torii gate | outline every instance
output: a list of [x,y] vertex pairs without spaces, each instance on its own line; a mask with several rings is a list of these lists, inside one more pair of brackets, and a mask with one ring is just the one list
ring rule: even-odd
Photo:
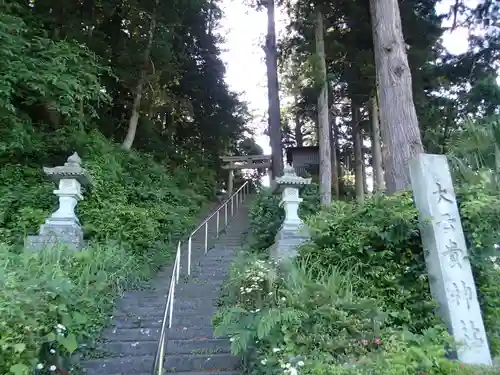
[[267,168],[269,174],[271,171],[271,155],[249,155],[245,156],[224,156],[220,158],[226,164],[221,167],[229,170],[229,176],[228,180],[227,191],[228,195],[232,195],[233,188],[234,170],[249,169],[258,169]]

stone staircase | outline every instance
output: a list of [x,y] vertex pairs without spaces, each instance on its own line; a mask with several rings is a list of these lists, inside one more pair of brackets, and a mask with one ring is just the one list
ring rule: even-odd
[[[217,240],[215,223],[209,223],[208,236],[212,240],[208,242],[215,245],[204,255],[205,232],[203,227],[192,239],[192,251],[191,276],[187,277],[187,245],[182,246],[182,258],[179,282],[176,286],[172,328],[167,330],[166,354],[163,373],[193,375],[237,375],[242,361],[230,354],[230,341],[226,338],[214,338],[211,320],[215,310],[215,304],[223,282],[227,277],[229,268],[238,248],[243,244],[247,230],[249,197],[238,207],[233,218],[228,215],[228,226]],[[93,358],[82,361],[81,366],[87,375],[151,375],[153,362],[160,334],[172,267],[168,267],[155,281],[151,290],[127,292],[118,305],[113,317],[111,327],[106,329],[103,333],[101,342]],[[222,209],[220,222],[224,224],[224,213]]]

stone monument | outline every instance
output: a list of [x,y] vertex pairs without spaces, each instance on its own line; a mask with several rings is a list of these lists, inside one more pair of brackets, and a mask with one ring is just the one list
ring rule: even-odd
[[68,158],[66,163],[62,166],[51,168],[44,167],[44,172],[48,176],[58,185],[58,189],[54,190],[54,194],[58,196],[59,202],[59,207],[40,227],[39,235],[33,236],[28,236],[25,244],[27,248],[38,250],[43,248],[56,246],[62,244],[79,251],[84,246],[83,233],[79,220],[75,213],[75,208],[78,202],[83,199],[81,191],[81,187],[89,184],[91,180],[87,171],[81,167],[81,160],[76,152]]
[[457,355],[459,361],[469,364],[486,365],[491,365],[492,361],[470,264],[467,254],[466,244],[451,177],[446,157],[442,155],[422,154],[410,162],[410,172],[415,203],[419,213],[420,230],[423,244],[426,254],[426,261],[432,295],[439,302],[439,312],[448,326],[450,332],[458,344]]
[[270,250],[271,258],[276,261],[280,261],[292,258],[296,256],[300,245],[309,238],[307,229],[298,215],[299,204],[303,201],[299,196],[299,188],[311,183],[311,178],[304,178],[297,176],[292,166],[287,165],[284,169],[284,176],[278,177],[275,181],[278,188],[282,193],[282,199],[279,205],[283,206],[285,213],[285,217],[281,227],[276,236],[275,241]]

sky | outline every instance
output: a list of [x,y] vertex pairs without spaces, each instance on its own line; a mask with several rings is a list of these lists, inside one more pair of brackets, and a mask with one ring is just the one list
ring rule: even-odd
[[[245,5],[242,0],[222,0],[222,9],[225,15],[221,23],[221,34],[226,39],[223,48],[222,58],[226,66],[226,80],[231,90],[241,93],[241,99],[247,102],[251,111],[255,115],[256,141],[263,149],[265,154],[271,154],[268,137],[262,134],[263,130],[267,127],[267,123],[262,122],[263,117],[267,112],[267,95],[266,68],[264,58],[264,52],[262,48],[267,28],[267,15],[265,10],[258,12]],[[467,48],[467,30],[458,28],[452,33],[446,33],[443,37],[443,42],[446,48],[452,53],[457,54],[465,52]],[[276,23],[278,39],[283,35],[286,23],[286,17],[282,12],[277,12]],[[437,8],[439,13],[447,13],[454,0],[443,0]]]

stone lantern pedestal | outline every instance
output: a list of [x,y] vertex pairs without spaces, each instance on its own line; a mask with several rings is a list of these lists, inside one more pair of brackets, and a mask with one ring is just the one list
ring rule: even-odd
[[82,249],[84,245],[83,232],[78,218],[75,213],[75,208],[78,202],[83,199],[80,187],[90,184],[90,177],[87,171],[81,167],[81,160],[77,153],[75,153],[69,157],[64,165],[52,168],[48,168],[44,167],[44,172],[48,176],[58,185],[58,189],[54,190],[54,194],[58,196],[59,202],[59,207],[40,227],[39,235],[33,236],[28,236],[25,242],[25,247],[34,250],[61,245],[65,245],[76,250]]
[[270,254],[272,259],[278,262],[296,257],[299,248],[301,244],[309,239],[309,234],[298,214],[299,206],[303,199],[299,197],[299,188],[311,183],[311,178],[303,178],[296,175],[293,167],[287,166],[284,171],[284,175],[275,180],[277,187],[282,193],[282,198],[280,205],[284,208],[285,214],[285,218],[280,229],[277,234],[274,243],[270,249]]

